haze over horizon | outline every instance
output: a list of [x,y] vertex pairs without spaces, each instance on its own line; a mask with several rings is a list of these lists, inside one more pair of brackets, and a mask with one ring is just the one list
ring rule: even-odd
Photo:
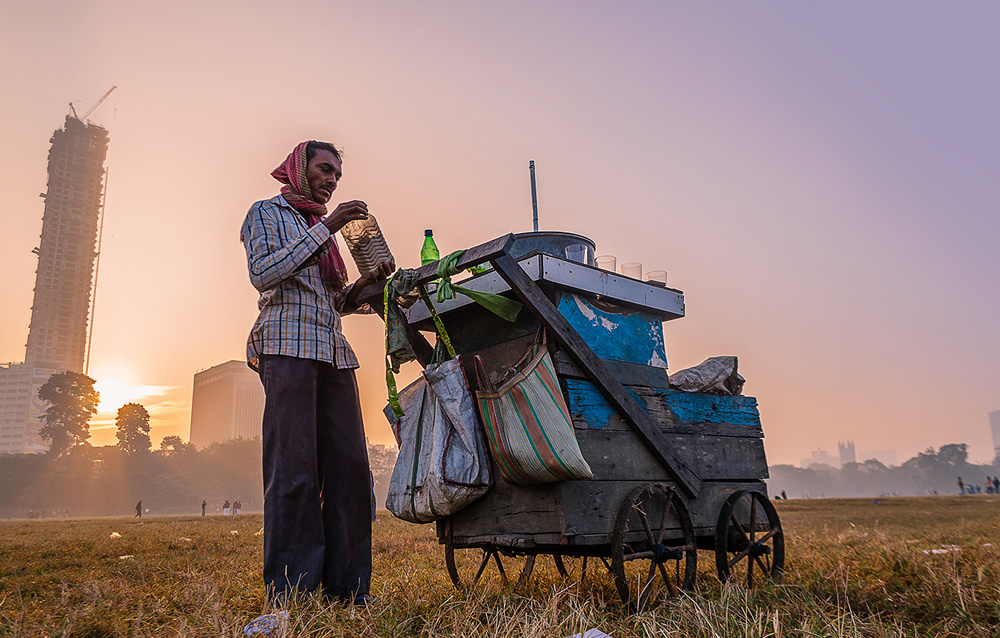
[[[90,368],[105,401],[91,431],[94,445],[115,444],[113,413],[125,402],[138,401],[150,409],[154,447],[165,434],[187,437],[193,373],[244,355],[245,338],[256,315],[257,293],[249,283],[238,229],[250,205],[279,191],[269,173],[301,139],[326,139],[345,149],[344,177],[333,200],[364,199],[378,218],[400,266],[417,266],[424,228],[433,228],[442,254],[532,226],[527,161],[537,162],[540,228],[580,233],[596,240],[598,253],[668,271],[669,284],[686,292],[687,317],[663,324],[671,372],[716,355],[738,354],[747,394],[759,400],[769,464],[797,464],[818,448],[835,454],[838,441],[853,440],[860,450],[896,449],[900,463],[929,447],[968,442],[972,462],[994,458],[987,414],[1000,408],[998,316],[1000,86],[990,81],[1000,45],[993,33],[1000,7],[992,3],[685,4],[636,2],[508,2],[500,8],[442,0],[429,3],[259,2],[139,4],[118,0],[28,5],[3,0],[0,79],[8,91],[0,112],[4,237],[0,361],[22,361],[28,330],[50,136],[74,104],[82,114],[113,84],[119,88],[89,119],[109,129],[109,178]],[[358,353],[366,431],[375,444],[393,441],[385,419],[381,320],[347,316],[344,329]],[[410,363],[398,380],[402,386],[417,373]]]

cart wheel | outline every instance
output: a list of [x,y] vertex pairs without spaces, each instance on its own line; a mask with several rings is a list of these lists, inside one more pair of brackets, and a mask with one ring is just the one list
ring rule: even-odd
[[779,517],[773,505],[763,493],[754,491],[740,490],[729,496],[720,513],[715,538],[718,575],[721,582],[744,582],[749,586],[754,586],[755,572],[759,574],[758,581],[768,578],[778,582],[782,576],[784,559],[784,539]]
[[[450,543],[445,543],[445,558],[447,570],[456,589],[465,592],[470,591],[482,581],[500,581],[501,586],[507,586],[509,581],[506,567],[520,567],[520,574],[516,586],[521,587],[528,582],[534,566],[535,556],[529,555],[519,558],[508,556],[504,557],[496,546],[490,545],[473,548],[456,548]],[[495,567],[495,571],[489,568],[491,561]]]
[[676,594],[678,589],[689,589],[693,588],[696,572],[697,549],[694,532],[686,506],[674,489],[666,484],[656,483],[635,488],[623,502],[618,512],[612,539],[611,570],[621,599],[634,611],[641,613],[650,606]]

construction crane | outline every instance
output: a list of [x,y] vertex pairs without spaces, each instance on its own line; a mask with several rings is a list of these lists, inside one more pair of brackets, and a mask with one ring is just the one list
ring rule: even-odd
[[75,108],[72,102],[69,103],[73,118],[83,122],[118,86],[114,85],[81,117],[78,116]]

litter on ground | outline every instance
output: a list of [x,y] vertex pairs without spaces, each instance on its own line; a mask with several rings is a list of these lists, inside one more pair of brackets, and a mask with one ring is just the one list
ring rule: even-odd
[[933,549],[927,550],[923,550],[923,553],[928,554],[943,554],[959,552],[961,551],[961,547],[957,545],[945,545],[940,548]]

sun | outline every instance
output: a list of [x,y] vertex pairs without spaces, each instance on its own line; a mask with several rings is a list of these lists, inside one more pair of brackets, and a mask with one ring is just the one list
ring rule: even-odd
[[95,388],[100,394],[98,413],[116,413],[119,408],[128,403],[135,402],[142,397],[142,387],[132,382],[124,375],[110,376],[95,377]]

